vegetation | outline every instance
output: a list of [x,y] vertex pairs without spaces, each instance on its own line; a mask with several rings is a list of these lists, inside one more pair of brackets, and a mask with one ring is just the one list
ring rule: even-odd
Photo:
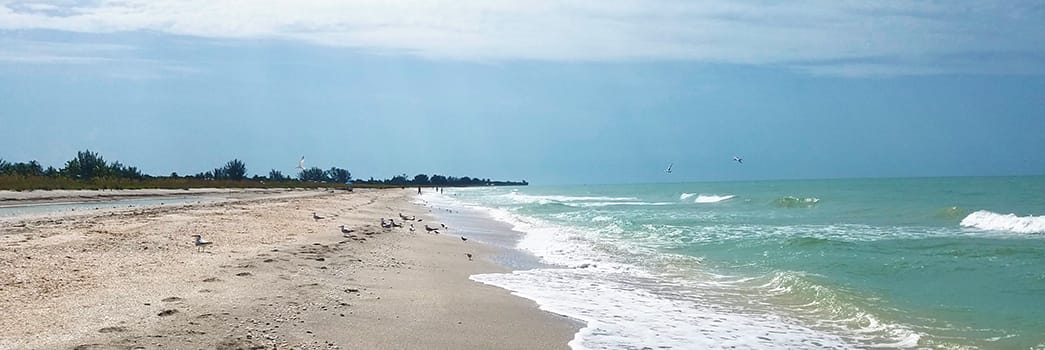
[[418,186],[431,187],[529,185],[526,181],[516,182],[464,177],[418,174],[409,180],[405,174],[382,180],[373,179],[352,181],[352,175],[348,170],[335,167],[325,170],[315,167],[303,170],[294,178],[274,169],[270,170],[267,177],[257,175],[248,178],[246,164],[237,158],[227,162],[223,167],[189,176],[180,176],[176,171],[167,176],[153,176],[145,174],[135,167],[126,166],[117,161],[109,163],[99,154],[86,150],[77,153],[76,157],[66,162],[61,170],[50,166],[45,169],[36,161],[12,163],[0,158],[0,190],[107,189],[142,189],[146,188],[167,189],[212,188],[272,188],[305,187],[343,188],[356,187],[372,188]]

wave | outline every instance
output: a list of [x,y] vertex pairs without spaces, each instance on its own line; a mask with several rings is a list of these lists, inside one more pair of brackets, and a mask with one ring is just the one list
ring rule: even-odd
[[575,203],[564,203],[564,205],[574,207],[594,207],[617,206],[658,206],[671,205],[676,203],[664,202],[630,202],[597,202]]
[[773,200],[773,204],[778,207],[785,208],[807,208],[812,207],[816,205],[820,202],[819,198],[812,197],[806,198],[799,198],[791,196],[784,197]]
[[959,224],[963,227],[976,228],[985,230],[996,231],[1006,231],[1018,233],[1045,233],[1045,216],[1027,216],[1021,217],[1014,214],[1000,214],[984,210],[980,210],[972,213],[965,217]]
[[566,202],[603,201],[635,201],[639,199],[632,197],[619,197],[597,196],[574,196],[552,195],[532,195],[520,194],[517,192],[511,192],[501,196],[508,198],[514,202],[518,203],[529,204],[535,203],[540,204],[545,204],[553,202],[557,202],[561,203]]
[[693,201],[696,203],[706,204],[709,203],[716,203],[731,199],[737,197],[734,195],[705,195],[701,194]]
[[698,194],[695,193],[682,193],[679,199],[681,200],[685,200],[694,196]]

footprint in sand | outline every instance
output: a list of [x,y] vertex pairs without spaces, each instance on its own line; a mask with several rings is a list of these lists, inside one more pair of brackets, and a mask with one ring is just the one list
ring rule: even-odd
[[242,272],[235,274],[235,276],[244,277],[248,276],[252,276],[252,274],[248,272]]
[[169,297],[161,300],[161,301],[166,302],[176,302],[184,300],[182,299],[184,298],[176,297]]
[[221,281],[221,280],[215,277],[211,277],[203,280],[203,282],[217,282]]

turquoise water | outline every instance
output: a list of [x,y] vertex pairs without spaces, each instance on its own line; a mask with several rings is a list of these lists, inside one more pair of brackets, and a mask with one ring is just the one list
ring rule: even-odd
[[551,310],[589,322],[571,345],[575,348],[681,348],[734,346],[741,348],[961,348],[1008,349],[1045,348],[1045,176],[973,178],[866,179],[498,188],[469,189],[425,197],[437,205],[471,207],[512,225],[524,234],[519,247],[558,267],[476,276],[472,279],[513,290]]

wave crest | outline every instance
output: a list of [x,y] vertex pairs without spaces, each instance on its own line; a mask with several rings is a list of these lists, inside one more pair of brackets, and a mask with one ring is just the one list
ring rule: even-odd
[[980,210],[970,214],[963,219],[960,224],[963,227],[975,228],[994,231],[1006,231],[1020,233],[1045,233],[1045,216],[1027,216],[1021,217],[1014,214],[1000,214],[984,210]]
[[706,195],[700,194],[693,202],[698,203],[704,204],[709,203],[715,203],[720,202],[734,198],[737,195]]
[[813,197],[805,198],[799,198],[791,196],[779,198],[772,203],[776,206],[783,208],[806,208],[814,206],[818,204],[821,199]]

